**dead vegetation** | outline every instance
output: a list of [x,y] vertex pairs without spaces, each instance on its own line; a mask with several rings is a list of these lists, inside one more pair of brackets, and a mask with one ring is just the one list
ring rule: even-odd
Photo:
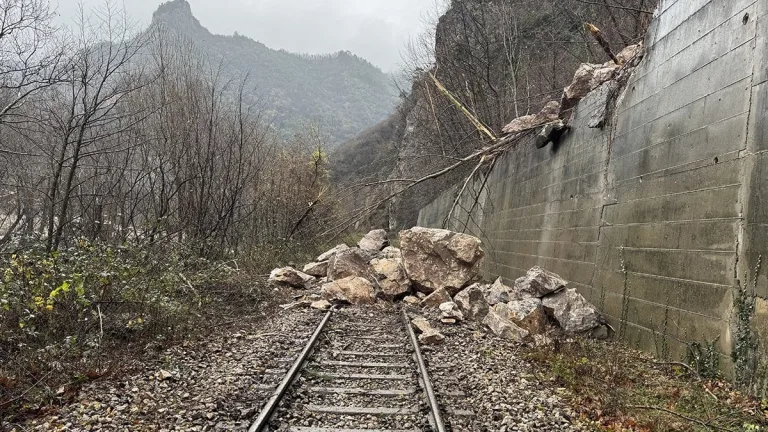
[[553,347],[531,348],[523,352],[524,357],[538,368],[538,373],[543,380],[552,381],[567,389],[568,401],[575,411],[598,431],[763,431],[768,427],[768,405],[766,401],[743,395],[722,379],[704,379],[695,373],[694,369],[683,363],[660,362],[649,355],[632,349],[620,343],[583,339],[575,339],[557,342]]

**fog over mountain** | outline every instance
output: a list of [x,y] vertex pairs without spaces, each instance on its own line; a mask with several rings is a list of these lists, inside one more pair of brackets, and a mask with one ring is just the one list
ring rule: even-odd
[[[435,2],[441,0],[190,0],[193,11],[205,27],[215,34],[231,35],[235,32],[263,43],[271,48],[301,53],[324,54],[346,50],[362,57],[387,72],[396,70],[400,61],[400,53],[410,36],[417,34],[423,28],[422,17],[435,9]],[[162,0],[124,0],[122,4],[131,18],[144,26],[149,24],[153,13],[160,4]],[[61,23],[72,23],[78,13],[78,4],[82,3],[86,9],[103,6],[105,0],[52,0],[57,5]]]

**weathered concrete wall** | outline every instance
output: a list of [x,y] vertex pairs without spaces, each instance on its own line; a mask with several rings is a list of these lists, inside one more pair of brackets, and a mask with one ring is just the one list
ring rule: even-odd
[[[589,129],[589,116],[605,104],[605,88],[595,91],[578,105],[570,134],[555,147],[538,150],[530,143],[522,143],[507,153],[474,189],[486,184],[479,202],[466,193],[451,220],[451,228],[468,230],[483,238],[489,248],[488,277],[500,276],[511,282],[536,264],[562,274],[591,301],[600,306],[620,336],[658,355],[676,359],[684,358],[689,343],[715,343],[725,370],[732,370],[731,353],[743,336],[734,302],[738,277],[742,286],[755,277],[754,269],[768,241],[768,201],[761,203],[762,189],[768,189],[766,122],[767,63],[768,0],[663,0],[647,36],[647,55],[634,72],[606,129]],[[440,226],[458,191],[454,188],[421,212],[420,225]],[[757,302],[758,317],[750,317],[751,328],[768,322],[768,303]],[[757,294],[768,298],[768,276],[757,275]],[[768,323],[763,330],[768,343]]]

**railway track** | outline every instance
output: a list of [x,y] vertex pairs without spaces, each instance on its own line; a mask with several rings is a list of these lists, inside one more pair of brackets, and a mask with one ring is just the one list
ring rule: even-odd
[[287,368],[280,382],[259,386],[259,391],[268,390],[269,396],[249,428],[249,432],[283,431],[304,432],[410,432],[463,430],[474,415],[471,411],[441,406],[441,402],[460,403],[461,392],[438,392],[433,388],[419,344],[406,314],[367,312],[352,309],[327,312],[301,351],[276,361]]

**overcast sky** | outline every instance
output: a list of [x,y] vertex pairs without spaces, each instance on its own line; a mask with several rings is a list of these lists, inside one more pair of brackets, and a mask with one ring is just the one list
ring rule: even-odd
[[[406,42],[424,28],[423,17],[434,14],[435,0],[188,0],[196,17],[213,33],[230,35],[236,32],[259,41],[272,48],[305,53],[326,53],[348,50],[365,58],[386,71],[394,71],[400,62],[400,54]],[[118,0],[133,19],[146,26],[151,20],[152,14],[163,0]],[[104,0],[52,0],[53,5],[58,4],[58,12],[63,23],[72,24],[80,1],[87,7],[103,4]]]

